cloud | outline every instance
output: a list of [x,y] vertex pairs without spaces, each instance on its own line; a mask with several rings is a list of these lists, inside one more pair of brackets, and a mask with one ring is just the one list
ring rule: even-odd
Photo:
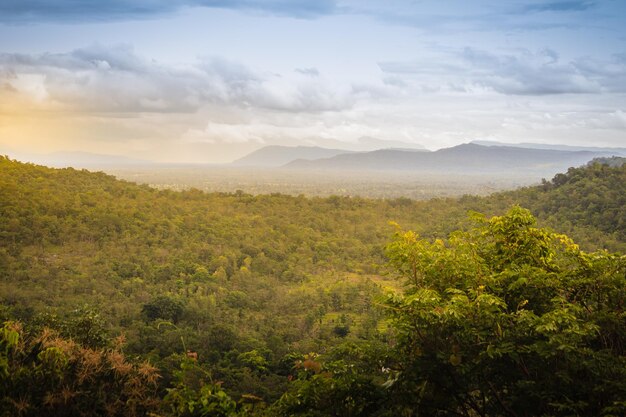
[[319,75],[319,71],[315,68],[297,68],[296,67],[295,72],[311,77],[318,77]]
[[204,129],[198,129],[190,128],[183,134],[181,138],[183,142],[192,143],[207,143],[214,144],[218,143],[227,144],[257,143],[261,144],[265,143],[264,135],[260,131],[259,127],[246,124],[230,124],[213,122],[209,122]]
[[104,1],[82,0],[3,0],[0,4],[0,20],[9,23],[49,21],[71,22],[82,23],[86,21],[112,21],[153,18],[175,13],[185,8],[196,7],[231,9],[301,18],[312,18],[333,13],[336,8],[335,0],[318,0],[314,1],[304,0],[110,0]]
[[0,53],[0,85],[8,86],[41,105],[82,112],[105,112],[128,113],[153,112],[195,112],[204,105],[213,104],[291,112],[335,111],[350,107],[355,101],[350,87],[334,86],[309,77],[294,79],[253,69],[237,62],[215,57],[208,57],[187,66],[170,66],[160,64],[137,55],[131,46],[123,45],[112,47],[94,45],[65,53],[47,53],[38,55],[7,53]]
[[4,84],[9,92],[26,94],[34,99],[35,101],[40,102],[48,98],[48,93],[45,87],[45,78],[39,74],[16,74],[11,77],[11,81]]
[[600,113],[593,116],[581,122],[581,127],[589,129],[603,129],[601,130],[610,129],[619,130],[623,131],[626,127],[626,112],[619,110],[614,111],[616,112],[606,113]]
[[525,8],[526,11],[533,12],[576,12],[588,10],[596,5],[596,2],[592,1],[584,0],[579,0],[575,1],[563,1],[547,2],[543,2],[527,5]]
[[523,0],[476,0],[472,1],[462,0],[432,1],[394,0],[383,1],[375,0],[342,0],[336,11],[347,14],[367,16],[392,26],[406,26],[422,31],[422,36],[427,37],[431,34],[446,35],[468,39],[473,35],[496,34],[501,37],[515,34],[543,32],[549,35],[552,30],[576,31],[578,36],[590,36],[581,34],[581,30],[588,30],[595,35],[602,33],[611,38],[618,36],[622,31],[626,10],[621,0],[565,0],[561,1]]
[[505,94],[538,95],[562,94],[599,93],[607,92],[612,93],[626,92],[626,65],[617,61],[610,63],[590,58],[581,58],[568,62],[560,62],[558,55],[553,50],[545,49],[534,53],[527,50],[520,50],[516,53],[496,54],[472,48],[465,48],[461,55],[463,60],[471,65],[474,70],[473,77],[475,82]]
[[404,82],[422,88],[472,92],[478,87],[509,95],[537,95],[608,93],[619,93],[626,92],[626,61],[619,55],[615,55],[609,62],[587,57],[565,62],[561,61],[558,53],[550,49],[545,49],[535,52],[524,49],[519,49],[503,53],[497,53],[470,47],[452,52],[435,61],[391,62],[380,62],[379,66],[383,72],[396,78],[400,77]]
[[[42,81],[41,89],[45,90],[48,105],[79,111],[118,112],[154,111],[154,103],[159,103],[160,111],[193,111],[195,107],[194,102],[194,88],[200,79],[192,71],[166,68],[137,57],[130,46],[119,46],[112,48],[95,46],[67,53],[47,54],[36,55],[0,53],[0,68],[19,76],[23,74],[37,74]],[[15,86],[13,80],[9,78],[3,81]],[[26,93],[27,89],[17,89]]]
[[553,51],[545,50],[534,53],[526,50],[522,50],[515,54],[504,54],[500,55],[472,48],[465,48],[461,55],[462,59],[473,68],[473,82],[483,86],[491,88],[498,92],[506,94],[534,95],[591,93],[598,92],[602,89],[602,79],[589,77],[589,74],[580,71],[571,63],[559,64],[557,55]]
[[[220,123],[212,121],[208,122],[204,129],[189,128],[181,137],[183,143],[239,144],[250,143],[263,144],[270,143],[274,144],[281,143],[285,144],[306,143],[313,145],[320,145],[326,141],[331,140],[337,143],[352,144],[367,146],[368,142],[375,139],[364,139],[364,137],[383,134],[381,130],[363,123],[344,121],[334,123],[327,120],[311,118],[308,123],[300,125],[292,124],[276,124],[258,120],[249,121],[245,123]],[[385,142],[378,139],[379,143]]]

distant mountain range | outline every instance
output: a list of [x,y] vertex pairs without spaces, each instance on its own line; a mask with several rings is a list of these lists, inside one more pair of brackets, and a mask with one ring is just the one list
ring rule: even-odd
[[[390,170],[418,172],[466,174],[478,173],[491,174],[510,173],[548,176],[573,166],[582,165],[597,157],[626,156],[626,148],[590,147],[525,143],[510,145],[494,141],[474,141],[470,143],[442,149],[432,152],[413,144],[409,147],[401,146],[362,152],[313,146],[284,146],[274,145],[261,148],[231,163],[234,167],[254,167],[269,168],[354,170],[360,171],[375,170]],[[9,149],[0,149],[0,154],[5,153],[18,160],[56,167],[101,168],[156,166],[168,166],[174,164],[161,164],[150,161],[130,158],[116,155],[109,155],[85,152],[58,152],[43,154],[14,152]],[[360,138],[361,142],[383,142],[374,138]],[[384,142],[393,145],[407,145],[403,142]]]
[[280,167],[296,160],[314,160],[326,158],[331,158],[338,155],[353,153],[351,151],[318,147],[298,146],[294,147],[273,145],[261,148],[233,162],[232,165],[239,166],[274,167]]
[[469,143],[486,146],[501,146],[521,148],[543,149],[550,150],[575,151],[607,152],[620,156],[618,155],[626,156],[626,148],[614,147],[601,147],[579,146],[548,144],[542,144],[526,142],[511,144],[496,141],[482,140],[475,140]]
[[523,172],[527,173],[550,174],[565,170],[570,167],[584,164],[594,158],[615,155],[616,152],[567,151],[548,149],[538,149],[507,146],[485,146],[472,143],[443,149],[433,152],[420,152],[390,149],[359,153],[341,154],[328,158],[312,160],[295,160],[283,166],[293,169],[326,169],[349,170],[404,170],[418,172],[469,174],[483,174]]

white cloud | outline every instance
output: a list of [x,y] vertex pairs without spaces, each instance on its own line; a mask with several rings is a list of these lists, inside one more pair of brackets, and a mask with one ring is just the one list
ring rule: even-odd
[[31,98],[37,102],[41,102],[48,98],[49,95],[45,83],[45,77],[43,74],[31,73],[19,73],[5,79],[6,85],[12,87],[14,92],[21,93]]
[[349,122],[334,124],[311,118],[307,124],[300,126],[271,124],[258,121],[253,121],[246,123],[232,124],[213,122],[208,122],[204,129],[188,129],[181,137],[182,141],[190,143],[198,142],[218,144],[247,143],[256,143],[260,144],[281,142],[297,144],[298,142],[318,145],[329,139],[333,141],[357,144],[363,136],[377,136],[383,133],[377,128],[369,126],[363,123]]
[[525,49],[518,49],[497,53],[471,47],[466,47],[462,49],[440,52],[435,60],[428,60],[378,63],[381,69],[388,76],[384,79],[394,85],[409,85],[424,91],[458,91],[474,93],[481,88],[486,88],[502,94],[539,96],[544,95],[563,94],[621,93],[626,91],[626,61],[619,56],[615,56],[609,61],[584,57],[566,62],[561,61],[557,52],[545,48],[535,52]]
[[354,102],[350,86],[331,85],[321,79],[302,76],[287,77],[251,69],[237,62],[216,58],[206,58],[194,64],[183,66],[167,66],[148,60],[136,54],[130,46],[106,47],[96,45],[66,53],[33,55],[0,53],[0,80],[41,101],[46,99],[76,111],[130,113],[153,112],[195,112],[205,104],[214,103],[230,106],[262,108],[291,112],[326,111],[337,111],[351,106]]
[[204,129],[189,129],[183,134],[181,138],[183,142],[194,143],[227,144],[248,143],[252,142],[261,144],[265,143],[258,126],[246,125],[227,124],[223,123],[209,122]]
[[319,71],[315,68],[311,67],[312,68],[296,68],[294,71],[301,74],[314,78],[319,76],[320,75]]

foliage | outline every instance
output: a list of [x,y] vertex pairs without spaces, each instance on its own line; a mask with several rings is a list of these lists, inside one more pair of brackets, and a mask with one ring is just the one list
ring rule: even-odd
[[166,414],[173,417],[233,417],[237,415],[237,405],[221,387],[219,383],[204,381],[209,375],[197,366],[193,359],[186,357],[181,362],[180,370],[175,372],[175,386],[168,389],[163,402],[163,407]]
[[389,381],[391,397],[399,415],[533,416],[542,415],[623,415],[626,410],[626,323],[624,309],[626,297],[626,257],[600,252],[590,254],[583,252],[565,236],[535,227],[535,220],[527,210],[515,206],[506,215],[489,219],[475,215],[479,224],[465,232],[456,232],[446,241],[427,242],[410,233],[398,232],[388,249],[391,259],[408,282],[406,294],[389,294],[385,304],[393,319],[398,339],[393,377]]
[[[198,353],[198,364],[224,382],[223,387],[237,401],[244,395],[255,395],[269,402],[279,398],[289,383],[281,373],[281,360],[288,351],[309,351],[366,335],[375,336],[380,313],[371,307],[371,302],[380,292],[380,285],[394,285],[393,281],[381,275],[385,271],[382,247],[388,233],[387,224],[378,214],[385,211],[412,226],[417,217],[410,205],[394,207],[392,202],[345,198],[315,199],[277,195],[255,197],[241,193],[208,194],[193,190],[182,192],[161,191],[117,180],[104,174],[70,169],[51,169],[0,158],[0,314],[3,319],[18,319],[32,326],[55,328],[62,335],[93,347],[103,347],[108,334],[123,332],[128,338],[126,352],[146,357],[161,368],[165,387],[172,378],[177,364],[170,358],[181,350],[181,338],[189,349]],[[260,362],[245,356],[254,350],[264,359]],[[176,326],[160,325],[166,320]]]
[[[46,328],[54,329],[55,337],[102,354],[118,349],[108,335],[125,333],[124,356],[148,360],[161,371],[156,394],[162,399],[168,387],[174,389],[161,415],[169,414],[173,403],[188,411],[189,403],[213,404],[217,394],[226,404],[236,403],[236,412],[298,414],[311,412],[374,415],[401,403],[401,380],[393,383],[404,353],[395,347],[404,339],[376,305],[384,292],[401,288],[386,262],[385,250],[391,218],[414,232],[401,232],[386,252],[395,268],[408,278],[405,297],[412,297],[427,281],[443,305],[452,297],[447,289],[464,292],[470,304],[475,302],[468,283],[478,279],[505,314],[527,299],[533,303],[532,312],[539,318],[555,309],[557,298],[598,294],[596,279],[616,279],[618,258],[602,253],[592,255],[553,246],[552,234],[531,224],[498,231],[489,238],[474,231],[442,239],[454,230],[465,227],[468,209],[499,216],[516,201],[532,209],[541,225],[549,225],[576,238],[583,248],[625,249],[625,167],[596,164],[571,170],[545,184],[483,198],[471,197],[414,201],[406,198],[378,200],[349,197],[310,198],[277,194],[253,196],[242,192],[207,194],[194,189],[178,192],[135,185],[104,174],[70,169],[51,169],[0,158],[0,322],[20,320],[28,330],[20,340],[36,339]],[[613,331],[595,339],[588,337],[589,329],[581,324],[585,343],[623,345],[623,326],[607,308],[601,306],[591,324]],[[293,360],[307,352],[319,352],[320,373],[292,369]],[[179,376],[180,350],[194,352],[196,360],[182,383]],[[525,251],[513,252],[506,239],[512,239]],[[350,396],[358,405],[336,405]],[[576,318],[583,314],[566,304]],[[30,385],[20,385],[21,391],[30,392]],[[282,397],[275,407],[262,408]],[[618,370],[609,355],[606,363]]]
[[338,346],[333,352],[327,354],[325,359],[314,353],[307,354],[295,363],[293,376],[294,380],[290,389],[271,409],[273,415],[280,416],[296,416],[311,417],[334,416],[340,417],[361,416],[383,416],[385,393],[381,381],[372,376],[378,366],[377,352],[372,345],[359,346],[351,343]]
[[184,310],[184,306],[182,302],[171,297],[163,295],[159,295],[147,303],[142,306],[142,313],[146,316],[148,320],[156,320],[158,319],[171,321],[174,323],[178,322]]
[[601,157],[595,158],[586,165],[590,166],[598,164],[606,165],[610,167],[620,167],[626,164],[626,158],[622,157],[614,156],[609,157]]
[[128,360],[122,350],[122,340],[118,339],[117,344],[113,348],[101,349],[82,346],[70,339],[61,338],[57,333],[47,328],[36,334],[32,335],[24,331],[20,323],[7,321],[0,331],[0,414],[4,416],[141,416],[150,411],[155,411],[159,402],[156,392],[159,375],[156,368],[146,361],[136,363]]
[[552,181],[545,181],[541,186],[529,187],[495,196],[494,201],[500,199],[509,205],[515,203],[529,208],[545,224],[563,232],[590,248],[596,249],[602,248],[626,253],[626,166],[623,162],[624,158],[600,158],[591,162],[588,166],[569,169],[565,174],[557,174]]

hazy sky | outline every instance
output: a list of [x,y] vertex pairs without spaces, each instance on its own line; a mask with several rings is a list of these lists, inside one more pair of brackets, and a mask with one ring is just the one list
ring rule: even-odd
[[472,1],[421,0],[232,0],[1,0],[0,5],[0,152],[88,151],[161,161],[226,162],[266,144],[301,144],[363,149],[376,142],[363,137],[421,144],[432,150],[478,139],[604,146],[626,146],[626,0],[571,0],[557,1],[517,0]]

